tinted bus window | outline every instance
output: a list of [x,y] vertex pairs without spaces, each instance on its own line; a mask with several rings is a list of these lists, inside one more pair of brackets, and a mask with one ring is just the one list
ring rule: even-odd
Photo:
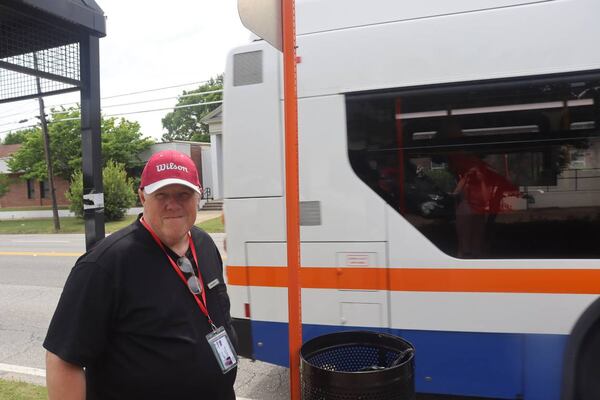
[[564,77],[415,89],[394,92],[347,94],[348,155],[354,171],[366,184],[434,244],[449,255],[460,258],[599,258],[600,250],[596,240],[600,231],[600,76],[591,74]]

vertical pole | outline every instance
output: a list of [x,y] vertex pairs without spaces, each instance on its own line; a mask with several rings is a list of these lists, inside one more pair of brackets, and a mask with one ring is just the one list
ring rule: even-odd
[[[57,205],[54,181],[52,161],[50,147],[50,142],[47,123],[45,116],[45,109],[41,87],[40,78],[36,76],[37,93],[39,94],[38,101],[43,140],[45,156],[47,167],[48,180],[50,188],[54,228],[54,232],[60,232],[60,224]],[[38,71],[38,62],[37,55],[34,51],[33,55],[34,65],[34,69]],[[43,193],[40,193],[40,200],[41,198]]]
[[[405,172],[404,138],[403,127],[403,121],[397,117],[396,118],[397,153],[398,167],[397,185],[398,184],[398,209],[403,215],[406,211],[405,182],[406,181]],[[395,105],[395,115],[401,115],[402,108],[401,105],[401,99],[397,99]]]
[[86,249],[90,249],[94,244],[105,237],[103,203],[103,193],[101,147],[100,108],[99,56],[99,38],[87,34],[80,42],[81,88],[81,115],[82,149],[83,197],[86,240]]
[[287,242],[289,341],[290,383],[290,390],[291,400],[300,400],[300,394],[299,353],[302,342],[301,307],[300,266],[299,196],[298,159],[298,128],[296,73],[295,9],[295,0],[282,0],[282,20],[284,73],[285,143],[286,191],[286,218]]

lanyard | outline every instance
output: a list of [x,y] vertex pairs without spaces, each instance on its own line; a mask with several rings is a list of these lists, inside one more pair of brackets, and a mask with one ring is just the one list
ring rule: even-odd
[[[193,296],[201,311],[207,318],[214,332],[217,329],[209,315],[206,303],[206,295],[195,248],[189,230],[187,236],[188,234],[189,245],[191,249],[194,260],[198,269],[198,277],[201,289],[201,299],[196,295],[190,292]],[[186,286],[187,288],[187,282],[183,274],[166,250],[162,242],[153,230],[142,217],[140,220],[141,224],[146,228],[156,242],[166,255],[172,267]]]

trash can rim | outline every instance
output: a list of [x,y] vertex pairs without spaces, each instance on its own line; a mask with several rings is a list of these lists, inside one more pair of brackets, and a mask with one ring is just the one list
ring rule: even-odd
[[[414,347],[411,343],[400,337],[388,333],[364,330],[349,330],[329,333],[315,337],[307,341],[301,346],[300,353],[301,362],[309,365],[316,370],[352,375],[361,374],[373,374],[396,370],[403,367],[414,359],[415,355],[415,351]],[[402,354],[403,360],[396,365],[377,370],[363,371],[334,371],[328,370],[317,365],[308,360],[313,355],[341,347],[356,346],[367,346],[369,345],[376,346],[390,351],[411,353],[407,355]],[[394,342],[398,344],[402,344],[403,349],[399,349],[388,344],[376,343],[364,339],[366,337],[381,339]],[[333,343],[320,347],[316,346],[322,342],[335,342],[331,339],[342,336],[353,337],[356,339],[345,342]],[[363,340],[357,340],[362,337]]]

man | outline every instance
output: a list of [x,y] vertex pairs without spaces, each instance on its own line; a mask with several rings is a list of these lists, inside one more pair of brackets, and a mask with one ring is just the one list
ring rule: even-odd
[[[218,250],[209,235],[194,226],[197,207],[201,192],[196,167],[190,158],[175,151],[168,150],[155,153],[144,167],[138,192],[143,208],[143,214],[136,222],[104,239],[77,261],[68,278],[44,343],[47,353],[47,386],[50,400],[85,399],[172,399],[193,398],[233,400],[237,361],[231,342],[236,342],[229,312],[230,304],[223,278],[222,262]],[[233,365],[221,359],[215,343],[231,347],[229,354],[234,355]]]

